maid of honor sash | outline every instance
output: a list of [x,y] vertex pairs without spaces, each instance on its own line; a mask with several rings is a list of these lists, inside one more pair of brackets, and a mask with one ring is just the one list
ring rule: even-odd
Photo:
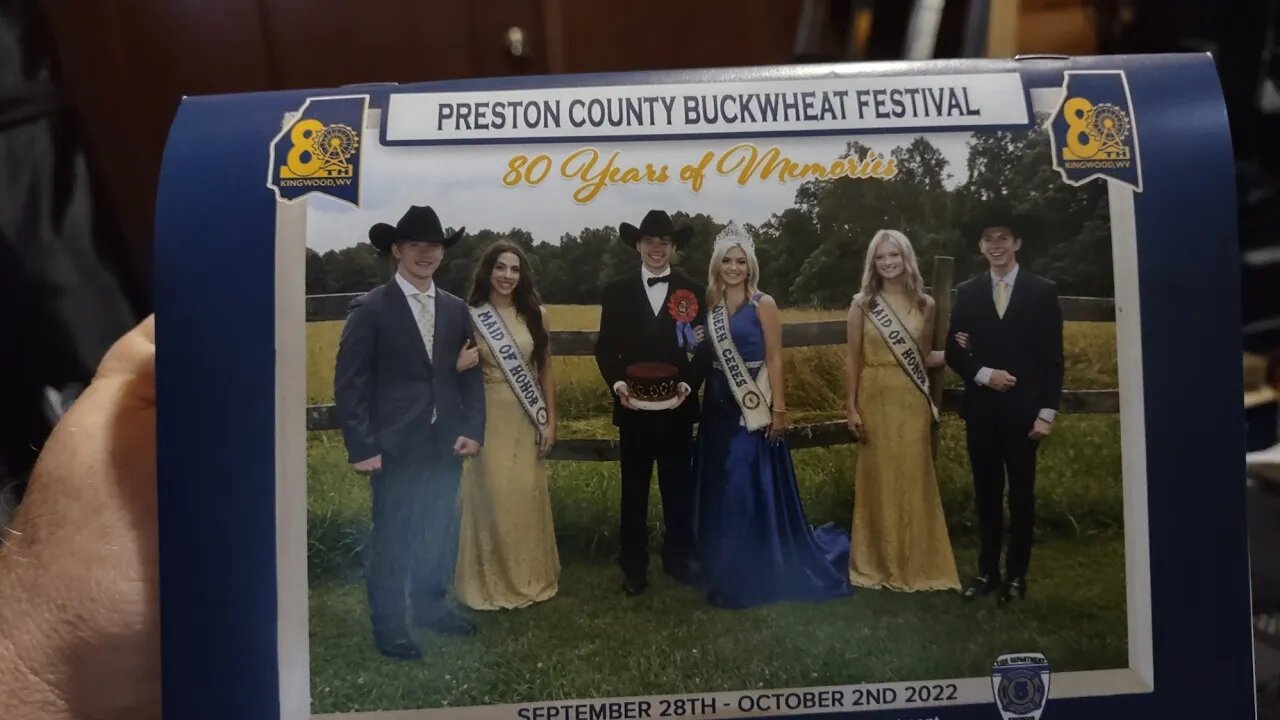
[[476,307],[469,308],[475,326],[487,345],[507,383],[540,434],[547,429],[549,411],[534,373],[519,350],[501,315],[488,302]]
[[931,397],[930,384],[924,362],[924,358],[914,338],[887,302],[883,302],[879,297],[873,297],[864,308],[864,312],[894,355],[900,367],[929,402],[933,419],[936,423],[939,418],[939,412]]
[[729,328],[729,314],[723,301],[709,312],[710,339],[716,354],[716,359],[729,384],[742,414],[742,424],[750,431],[760,430],[770,424],[772,419],[771,404],[771,391],[766,367],[762,365],[758,376],[754,378],[733,341]]

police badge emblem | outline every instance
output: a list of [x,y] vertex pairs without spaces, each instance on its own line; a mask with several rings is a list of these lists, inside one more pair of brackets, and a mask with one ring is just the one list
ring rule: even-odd
[[1003,654],[993,663],[991,678],[993,693],[1003,720],[1038,720],[1047,701],[1050,685],[1050,667],[1045,657],[1039,653]]

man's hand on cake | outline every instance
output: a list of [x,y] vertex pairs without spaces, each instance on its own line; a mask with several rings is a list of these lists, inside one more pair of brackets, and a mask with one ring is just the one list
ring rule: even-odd
[[618,396],[623,407],[633,410],[636,409],[631,401],[629,388],[625,382],[620,382],[614,386],[615,391]]
[[455,442],[454,449],[455,456],[468,457],[477,455],[481,447],[478,442],[469,438],[460,436]]
[[677,402],[675,407],[679,408],[691,393],[691,389],[689,385],[681,381],[677,387]]
[[353,466],[356,472],[364,474],[368,474],[382,470],[381,455],[379,454],[370,458],[354,463]]

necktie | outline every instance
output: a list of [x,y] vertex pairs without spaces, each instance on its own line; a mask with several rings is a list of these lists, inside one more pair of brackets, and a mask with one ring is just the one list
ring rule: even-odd
[[419,310],[416,316],[418,327],[430,361],[433,344],[434,328],[434,304],[431,298],[425,293],[416,293],[412,296],[419,306]]
[[1007,308],[1008,300],[1008,287],[1004,280],[997,281],[996,292],[996,309],[999,317],[1003,318]]
[[669,282],[670,276],[663,276],[659,277],[651,277],[647,279],[648,286],[652,287],[659,283]]
[[[431,298],[425,293],[416,293],[412,296],[419,306],[419,311],[415,314],[419,331],[426,349],[428,360],[431,360],[434,332],[434,304]],[[438,417],[437,409],[433,406],[432,411],[431,424],[435,423]]]

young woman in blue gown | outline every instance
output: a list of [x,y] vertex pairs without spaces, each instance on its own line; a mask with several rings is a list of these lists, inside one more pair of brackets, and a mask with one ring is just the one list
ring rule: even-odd
[[[695,446],[694,467],[696,486],[696,543],[709,603],[718,607],[743,608],[778,601],[816,601],[847,595],[852,591],[846,577],[849,554],[849,536],[831,524],[815,529],[808,524],[800,497],[791,456],[785,439],[786,413],[779,309],[772,297],[757,290],[759,270],[751,238],[732,221],[715,240],[710,266],[707,299],[708,323],[695,360],[707,364],[705,398]],[[753,382],[729,381],[735,365]]]

